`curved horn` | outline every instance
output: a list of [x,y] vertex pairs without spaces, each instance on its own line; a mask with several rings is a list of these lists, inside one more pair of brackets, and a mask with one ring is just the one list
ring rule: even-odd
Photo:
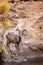
[[22,32],[22,35],[24,35],[27,31],[25,28]]
[[20,30],[18,29],[15,30],[19,32],[20,35]]

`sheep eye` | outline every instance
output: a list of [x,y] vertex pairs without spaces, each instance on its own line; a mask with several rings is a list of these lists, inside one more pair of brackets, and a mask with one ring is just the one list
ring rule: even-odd
[[22,35],[24,35],[28,32],[27,31],[25,28],[22,32]]

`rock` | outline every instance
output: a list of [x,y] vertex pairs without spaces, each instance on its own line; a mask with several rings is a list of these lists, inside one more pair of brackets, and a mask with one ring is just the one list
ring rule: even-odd
[[[6,30],[4,30],[3,39],[2,41],[6,49],[6,53],[5,51],[2,55],[2,58],[4,62],[19,62],[26,61],[28,57],[29,59],[33,58],[32,59],[37,57],[41,57],[39,56],[43,57],[43,35],[42,37],[43,33],[43,26],[42,28],[42,34],[41,35],[42,39],[38,39],[40,38],[40,35],[41,31],[39,31],[39,28],[37,28],[37,26],[33,25],[38,21],[39,22],[39,18],[42,17],[43,17],[43,3],[41,2],[35,3],[37,2],[31,2],[33,3],[28,2],[24,2],[21,4],[19,4],[14,7],[14,3],[13,5],[14,11],[11,11],[11,9],[9,15],[11,16],[8,17],[12,22],[14,26],[15,27],[12,27]],[[34,32],[38,34],[37,36],[39,36],[37,38],[33,38],[32,36],[32,32],[33,34]],[[14,45],[16,45],[16,44],[20,42],[19,46],[19,50],[18,51],[18,47]],[[26,30],[26,34],[22,34],[23,30]],[[38,27],[39,25],[40,24],[42,25],[43,21],[43,18],[40,19],[42,19],[42,23],[40,23],[38,23]],[[2,28],[4,27],[1,27],[0,30],[1,31],[0,34],[2,33],[3,29]],[[6,41],[10,41],[11,42],[7,45],[9,46],[6,46],[8,42]],[[18,29],[20,30],[20,35],[18,31],[15,30]],[[10,34],[10,38],[8,33],[12,33]],[[19,35],[21,37],[21,41],[19,37]],[[7,34],[8,34],[7,39],[6,36]],[[1,35],[0,38],[2,37]],[[41,30],[41,26],[40,28]],[[35,35],[36,37],[36,34]]]

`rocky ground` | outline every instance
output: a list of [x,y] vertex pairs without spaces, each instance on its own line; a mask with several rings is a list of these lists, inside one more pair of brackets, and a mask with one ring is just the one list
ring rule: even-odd
[[[26,61],[28,57],[29,59],[33,58],[31,59],[39,57],[43,57],[43,2],[22,2],[24,3],[19,4],[21,3],[14,5],[16,4],[10,4],[12,3],[9,4],[10,8],[10,10],[8,14],[6,14],[8,18],[11,22],[12,26],[10,28],[6,29],[4,28],[2,22],[0,22],[0,42],[3,42],[0,44],[3,44],[5,48],[5,52],[2,54],[2,58],[4,62],[16,62],[14,61],[18,62],[21,61],[19,62],[24,61]],[[19,45],[19,49],[18,46],[16,46],[17,42],[15,42],[19,40],[19,37],[18,36],[22,37],[21,38],[20,42],[18,43]],[[8,40],[8,39],[11,40],[13,39],[14,42],[10,41],[10,42],[7,46]],[[10,34],[9,33],[10,37],[8,36],[7,38],[6,36],[9,32]]]

